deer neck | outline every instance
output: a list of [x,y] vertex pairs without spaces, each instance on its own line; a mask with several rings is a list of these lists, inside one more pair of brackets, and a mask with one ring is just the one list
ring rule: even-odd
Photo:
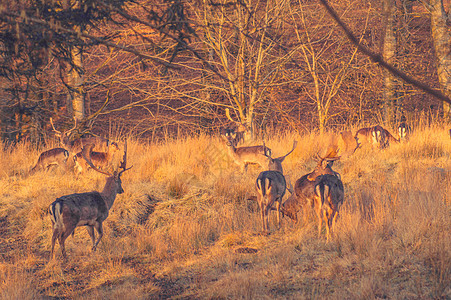
[[105,201],[106,205],[107,205],[108,209],[110,209],[114,203],[117,193],[117,185],[116,181],[114,177],[109,177],[107,180],[103,190],[101,193],[101,195]]

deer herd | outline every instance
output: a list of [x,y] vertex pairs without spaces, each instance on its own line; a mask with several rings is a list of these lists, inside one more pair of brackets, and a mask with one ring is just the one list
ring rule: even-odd
[[[263,170],[258,176],[255,182],[255,190],[257,195],[250,198],[257,201],[260,212],[263,234],[269,234],[269,212],[276,209],[278,226],[280,227],[281,215],[291,218],[294,222],[298,222],[298,213],[302,210],[304,223],[311,210],[315,213],[318,221],[318,235],[321,235],[323,220],[326,225],[326,238],[328,242],[344,199],[344,188],[340,174],[332,169],[333,163],[346,155],[352,154],[359,148],[367,146],[383,149],[394,143],[399,143],[408,139],[411,129],[404,121],[399,124],[397,139],[390,132],[379,125],[359,129],[354,135],[349,131],[343,131],[334,137],[324,151],[316,156],[317,164],[313,171],[297,179],[293,187],[289,178],[283,171],[282,162],[297,148],[297,141],[293,142],[292,149],[283,156],[273,158],[271,149],[265,145],[237,146],[244,141],[243,135],[247,128],[241,124],[237,129],[225,129],[220,133],[230,158],[245,173],[249,164],[259,165]],[[107,217],[117,195],[123,193],[121,176],[127,169],[127,142],[125,141],[122,160],[117,169],[112,172],[109,171],[112,166],[113,158],[120,150],[118,143],[101,137],[70,138],[77,127],[76,120],[74,127],[63,132],[57,130],[50,118],[53,131],[60,141],[61,146],[42,152],[39,156],[36,164],[30,171],[30,175],[40,170],[46,170],[55,165],[67,170],[72,168],[77,175],[89,169],[108,176],[102,192],[96,191],[72,194],[59,197],[49,207],[53,231],[51,242],[51,258],[54,258],[54,249],[57,239],[64,259],[66,258],[65,241],[80,226],[85,226],[92,241],[92,248],[94,252],[103,235],[102,223]],[[291,195],[283,202],[287,189]],[[99,233],[96,240],[94,229]]]

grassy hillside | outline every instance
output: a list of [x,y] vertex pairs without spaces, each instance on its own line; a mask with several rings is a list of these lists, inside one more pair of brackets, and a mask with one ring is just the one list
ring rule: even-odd
[[[261,225],[256,203],[246,200],[254,193],[254,182],[261,169],[252,167],[243,175],[228,157],[219,139],[214,137],[187,138],[154,145],[128,140],[128,163],[134,167],[123,175],[124,194],[118,196],[104,227],[105,234],[96,252],[91,252],[89,236],[84,228],[77,228],[74,238],[67,239],[68,261],[62,261],[58,244],[56,259],[49,262],[51,230],[48,206],[56,197],[77,192],[102,190],[106,176],[95,172],[88,172],[79,177],[56,170],[26,175],[42,150],[23,143],[13,150],[4,150],[0,156],[0,299],[46,299],[51,297],[77,299],[221,298],[325,298],[329,299],[414,298],[451,298],[450,279],[451,262],[450,247],[451,141],[445,128],[428,127],[415,132],[409,143],[393,146],[385,150],[360,149],[352,156],[336,163],[333,168],[340,173],[345,186],[345,199],[332,241],[326,244],[324,233],[319,239],[316,233],[316,219],[312,214],[307,224],[295,224],[284,218],[281,229],[276,229],[274,212],[271,216],[271,235],[260,235]],[[288,135],[269,138],[266,143],[273,151],[275,157],[290,150],[294,139],[299,141],[297,149],[284,161],[284,168],[292,183],[315,166],[314,156],[329,140],[314,134],[302,136]]]

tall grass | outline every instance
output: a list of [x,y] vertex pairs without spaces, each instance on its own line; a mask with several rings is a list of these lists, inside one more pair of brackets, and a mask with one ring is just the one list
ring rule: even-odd
[[[25,143],[2,151],[0,158],[0,267],[3,271],[0,280],[2,299],[62,297],[73,298],[217,298],[431,298],[450,297],[450,230],[451,142],[445,128],[435,126],[418,129],[407,144],[394,145],[387,150],[360,149],[352,156],[336,163],[333,168],[341,174],[345,187],[345,200],[332,241],[328,243],[316,234],[316,218],[311,214],[308,224],[294,224],[286,219],[278,231],[272,215],[270,236],[260,236],[260,221],[256,204],[248,199],[254,193],[254,181],[261,169],[251,166],[246,174],[242,174],[229,158],[219,138],[206,136],[182,138],[158,144],[148,144],[135,140],[128,140],[128,165],[134,167],[123,175],[124,194],[118,196],[104,227],[105,234],[96,252],[91,253],[89,237],[82,228],[76,230],[74,238],[65,242],[69,259],[62,262],[57,245],[58,260],[48,263],[51,232],[51,225],[47,212],[48,206],[56,197],[71,193],[102,189],[106,176],[89,171],[80,176],[55,170],[27,174],[41,150]],[[292,182],[312,169],[316,163],[313,158],[329,142],[329,136],[287,134],[271,137],[265,141],[277,158],[289,151],[295,139],[299,146],[284,162],[284,170]]]

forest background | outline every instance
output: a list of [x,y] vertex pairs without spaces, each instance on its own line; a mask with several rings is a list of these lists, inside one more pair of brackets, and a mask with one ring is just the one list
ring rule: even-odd
[[404,115],[411,124],[436,117],[449,122],[449,104],[451,77],[449,73],[451,62],[449,3],[441,0],[421,1],[331,1],[332,6],[360,43],[392,66],[444,95],[440,100],[381,68],[379,63],[357,49],[319,1],[106,1],[76,0],[70,1],[10,1],[1,4],[0,51],[0,127],[3,140],[14,143],[25,139],[35,143],[45,141],[51,132],[49,121],[51,116],[60,129],[72,127],[74,118],[78,119],[79,135],[89,131],[104,136],[126,132],[138,138],[158,139],[177,134],[213,133],[230,124],[226,114],[228,108],[231,118],[244,124],[257,136],[287,130],[299,133],[343,128],[348,126],[381,123],[393,127]]

